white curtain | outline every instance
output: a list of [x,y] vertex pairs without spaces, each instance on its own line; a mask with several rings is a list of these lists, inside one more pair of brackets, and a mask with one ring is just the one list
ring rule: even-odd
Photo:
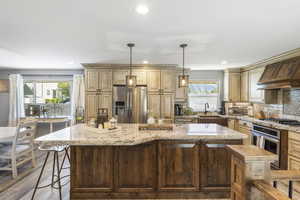
[[24,88],[23,77],[19,74],[10,74],[9,77],[9,89],[10,87],[9,94],[9,126],[16,126],[19,121],[19,120],[21,117],[25,117],[24,102]]
[[75,117],[76,113],[76,109],[81,108],[85,109],[84,108],[85,93],[84,80],[84,76],[82,75],[73,75],[73,85],[72,89],[71,106],[72,124],[75,124],[76,119]]

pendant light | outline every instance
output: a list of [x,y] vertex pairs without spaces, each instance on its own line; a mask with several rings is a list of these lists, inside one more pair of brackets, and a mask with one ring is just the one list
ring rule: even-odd
[[136,45],[133,43],[128,43],[127,45],[130,49],[130,71],[129,75],[126,75],[126,85],[128,88],[132,88],[136,87],[136,76],[134,75],[132,75],[132,48]]
[[178,76],[179,84],[179,88],[181,88],[188,87],[189,79],[189,75],[185,75],[185,68],[184,70],[185,64],[185,47],[187,47],[187,44],[181,44],[180,47],[182,48],[183,52],[183,68],[182,75],[180,75]]

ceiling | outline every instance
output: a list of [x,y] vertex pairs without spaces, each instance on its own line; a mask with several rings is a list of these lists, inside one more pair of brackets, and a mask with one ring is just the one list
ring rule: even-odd
[[[194,69],[219,69],[244,65],[300,47],[300,22],[300,0],[251,0],[246,1],[234,0],[143,0],[52,0],[45,1],[36,0],[1,0],[0,13],[0,66],[8,68],[30,68],[73,69],[82,68],[81,63],[99,62],[106,63],[129,63],[129,50],[125,43],[132,42],[137,44],[133,51],[133,63],[141,63],[145,60],[152,64],[179,64],[183,61],[179,44],[185,42],[189,44],[186,50],[186,65]],[[148,14],[140,15],[135,10],[137,6],[142,4],[149,8]]]

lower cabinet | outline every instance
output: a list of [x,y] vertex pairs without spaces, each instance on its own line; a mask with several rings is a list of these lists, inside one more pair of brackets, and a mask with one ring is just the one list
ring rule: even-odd
[[89,147],[73,146],[71,148],[71,192],[78,192],[78,193],[90,191],[97,192],[108,192],[113,190],[113,179],[112,181],[113,173],[113,168],[114,164],[113,159],[113,148],[111,147],[88,146]]
[[156,141],[138,145],[130,146],[71,146],[71,178],[70,199],[111,199],[115,198],[120,199],[164,199],[177,198],[186,199],[217,198],[228,198],[230,193],[230,176],[231,178],[230,156],[225,147],[226,144],[241,144],[242,140],[224,141],[213,141],[204,143],[204,141],[194,142],[183,141]]
[[199,191],[199,176],[200,178],[199,169],[199,145],[193,143],[171,142],[159,142],[159,147],[158,174],[158,189],[161,191]]
[[221,126],[227,126],[227,120],[226,118],[218,117],[199,117],[198,119],[198,123],[213,123],[217,124]]
[[116,153],[115,161],[116,165],[115,172],[116,176],[114,178],[116,187],[116,191],[121,192],[145,192],[154,191],[156,187],[156,173],[157,169],[156,160],[157,158],[156,145],[151,143],[149,144],[145,144],[129,147],[118,147]]
[[203,155],[202,162],[203,162],[201,174],[205,174],[205,176],[202,176],[202,186],[206,189],[212,189],[226,187],[230,187],[230,165],[231,155],[226,149],[224,144],[205,144],[203,145],[202,146]]

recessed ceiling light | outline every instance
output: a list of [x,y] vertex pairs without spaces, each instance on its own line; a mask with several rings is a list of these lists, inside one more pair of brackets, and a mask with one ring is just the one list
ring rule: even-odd
[[224,60],[220,63],[223,65],[229,64],[228,63],[228,61]]
[[70,61],[66,63],[69,65],[73,65],[74,63],[74,61]]
[[145,61],[144,59],[143,64],[148,64],[149,63],[146,59]]
[[138,5],[136,8],[136,12],[142,15],[146,15],[149,11],[149,8],[145,5]]

